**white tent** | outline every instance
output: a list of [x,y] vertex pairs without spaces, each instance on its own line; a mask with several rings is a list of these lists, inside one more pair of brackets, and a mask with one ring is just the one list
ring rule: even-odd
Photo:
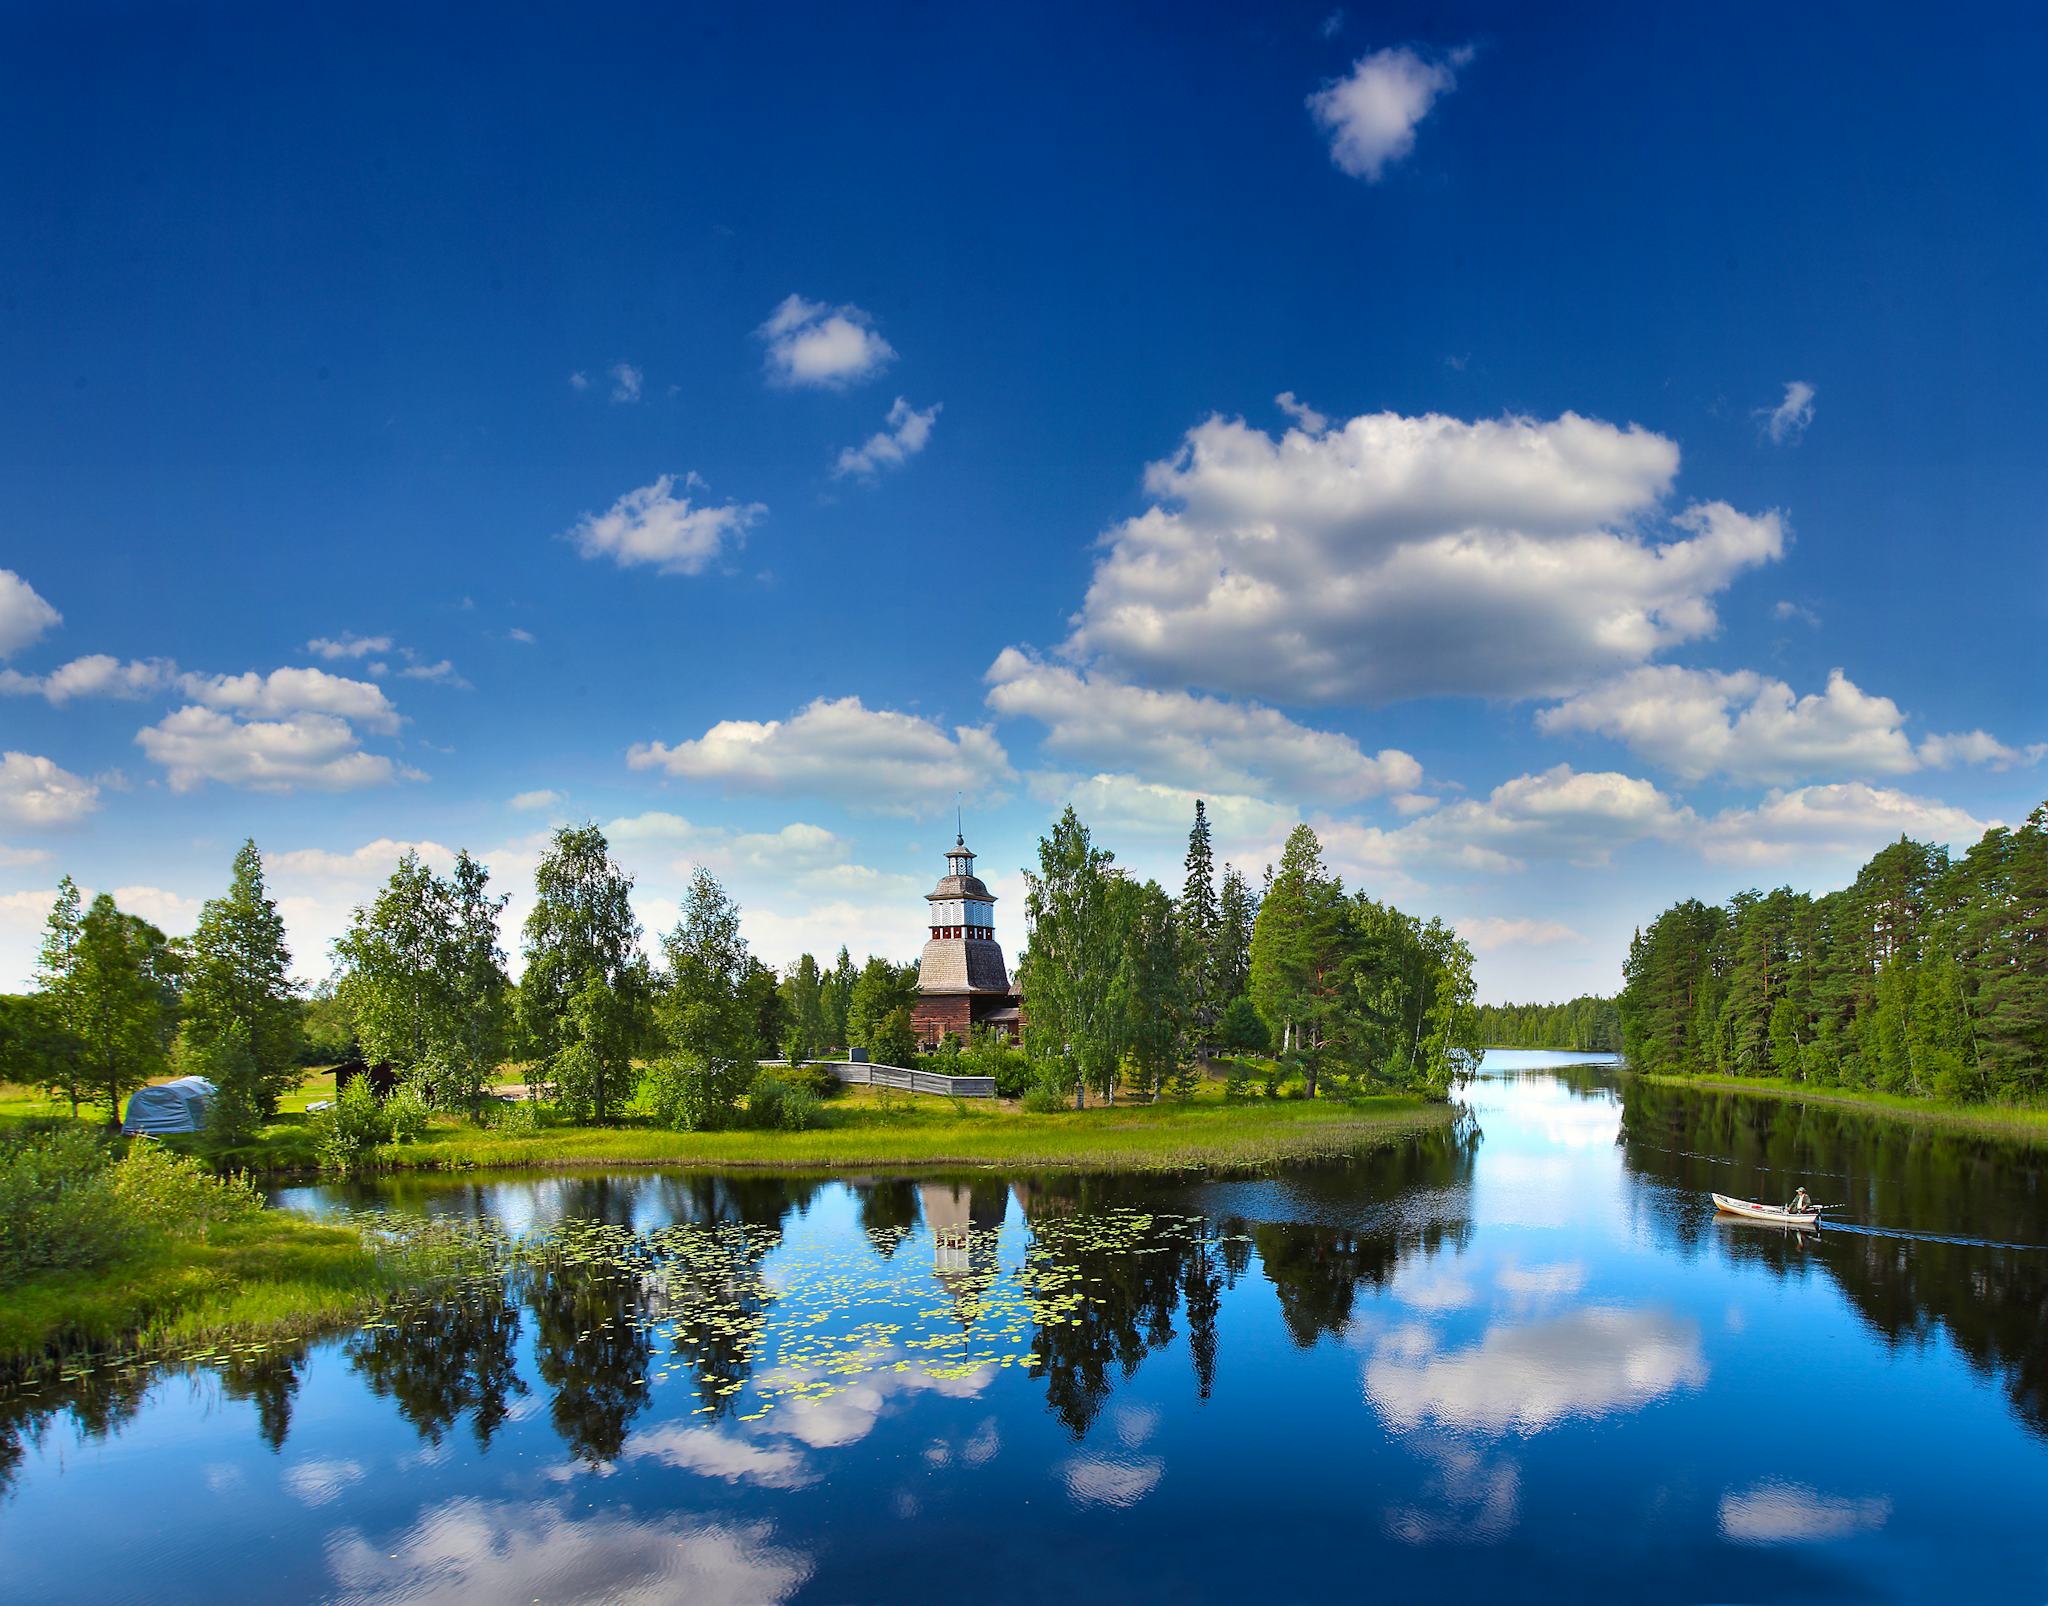
[[166,1083],[143,1087],[130,1096],[122,1131],[128,1135],[156,1135],[199,1131],[206,1125],[209,1107],[216,1090],[210,1080],[197,1076],[186,1076]]

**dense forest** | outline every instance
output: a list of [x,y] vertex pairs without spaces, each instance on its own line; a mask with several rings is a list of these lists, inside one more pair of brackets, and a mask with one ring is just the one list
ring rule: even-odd
[[[912,1064],[917,967],[840,951],[829,968],[807,953],[780,974],[748,950],[736,904],[706,869],[694,872],[675,928],[649,946],[632,906],[632,883],[597,826],[560,828],[537,868],[533,902],[520,931],[523,973],[511,979],[488,868],[462,852],[444,877],[407,850],[334,947],[332,975],[308,998],[294,981],[284,927],[253,841],[237,853],[226,892],[205,904],[193,934],[172,938],[101,894],[87,902],[67,877],[47,922],[35,993],[0,1000],[0,1075],[116,1118],[128,1092],[171,1071],[206,1076],[220,1091],[211,1124],[232,1139],[271,1117],[304,1066],[359,1057],[394,1067],[417,1108],[485,1115],[509,1066],[570,1120],[607,1124],[632,1111],[687,1130],[730,1125],[760,1102],[761,1060],[780,1056],[793,1066],[857,1045],[879,1063]],[[1197,803],[1180,896],[1125,873],[1069,807],[1044,840],[1027,882],[1028,947],[1017,968],[1028,999],[1023,1052],[992,1040],[944,1045],[938,1067],[995,1073],[1004,1092],[1054,1100],[1188,1094],[1217,1054],[1271,1054],[1304,1090],[1403,1087],[1442,1096],[1477,1046],[1470,952],[1453,931],[1348,892],[1324,864],[1314,832],[1298,827],[1258,897],[1234,867],[1216,871],[1206,810]]]
[[1877,852],[1848,887],[1818,897],[1785,889],[1741,892],[1722,907],[1688,900],[1667,910],[1632,940],[1619,1004],[1625,1053],[1642,1071],[1766,1076],[1962,1101],[2025,1100],[2039,1095],[2048,1076],[2048,804],[2017,829],[1993,828],[1959,860],[1942,848],[1903,838]]
[[1616,999],[1583,994],[1564,1003],[1477,1005],[1479,1039],[1489,1047],[1568,1050],[1579,1052],[1618,1052],[1623,1044]]

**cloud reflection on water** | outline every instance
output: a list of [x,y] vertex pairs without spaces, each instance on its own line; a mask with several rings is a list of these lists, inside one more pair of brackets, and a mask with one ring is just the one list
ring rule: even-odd
[[1890,1517],[1891,1500],[1882,1496],[1857,1499],[1826,1495],[1804,1485],[1769,1478],[1746,1491],[1728,1491],[1719,1504],[1719,1525],[1723,1536],[1732,1542],[1750,1545],[1817,1542],[1841,1539],[1882,1527]]
[[698,1523],[678,1514],[641,1520],[624,1511],[580,1518],[553,1502],[499,1502],[461,1497],[431,1508],[396,1540],[376,1544],[353,1528],[329,1536],[326,1558],[340,1593],[335,1598],[352,1606],[523,1600],[624,1602],[626,1606],[688,1600],[695,1606],[782,1601],[810,1577],[812,1563],[803,1552],[773,1543],[773,1527],[765,1522]]
[[1642,1407],[1680,1387],[1699,1387],[1708,1376],[1697,1325],[1664,1310],[1591,1307],[1543,1322],[1492,1327],[1476,1345],[1445,1353],[1432,1332],[1412,1324],[1388,1335],[1364,1367],[1364,1395],[1389,1428],[1399,1432],[1430,1425],[1490,1432],[1538,1433],[1572,1418],[1594,1417]]

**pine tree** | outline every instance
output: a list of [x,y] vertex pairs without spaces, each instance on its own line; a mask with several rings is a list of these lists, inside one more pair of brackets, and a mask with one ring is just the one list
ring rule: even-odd
[[252,839],[236,853],[229,890],[203,905],[190,945],[184,997],[186,1042],[197,1052],[209,1053],[217,1039],[236,1025],[246,1052],[228,1062],[246,1066],[247,1087],[222,1088],[223,1097],[243,1103],[252,1117],[273,1115],[279,1098],[297,1077],[302,1018],[281,916],[267,892],[261,857]]

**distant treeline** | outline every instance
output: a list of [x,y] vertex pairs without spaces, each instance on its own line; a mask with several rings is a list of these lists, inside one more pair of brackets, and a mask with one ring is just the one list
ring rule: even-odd
[[1849,887],[1817,897],[1783,888],[1739,893],[1723,907],[1688,900],[1669,909],[1633,938],[1619,1004],[1625,1053],[1644,1071],[1765,1076],[1967,1101],[2028,1099],[2042,1092],[2048,1073],[2048,804],[2018,829],[1992,829],[1958,861],[1943,848],[1902,838],[1874,855]]
[[1582,995],[1565,1002],[1478,1005],[1478,1027],[1481,1041],[1491,1047],[1568,1050],[1582,1052],[1619,1052],[1622,1046],[1621,1023],[1615,998]]

